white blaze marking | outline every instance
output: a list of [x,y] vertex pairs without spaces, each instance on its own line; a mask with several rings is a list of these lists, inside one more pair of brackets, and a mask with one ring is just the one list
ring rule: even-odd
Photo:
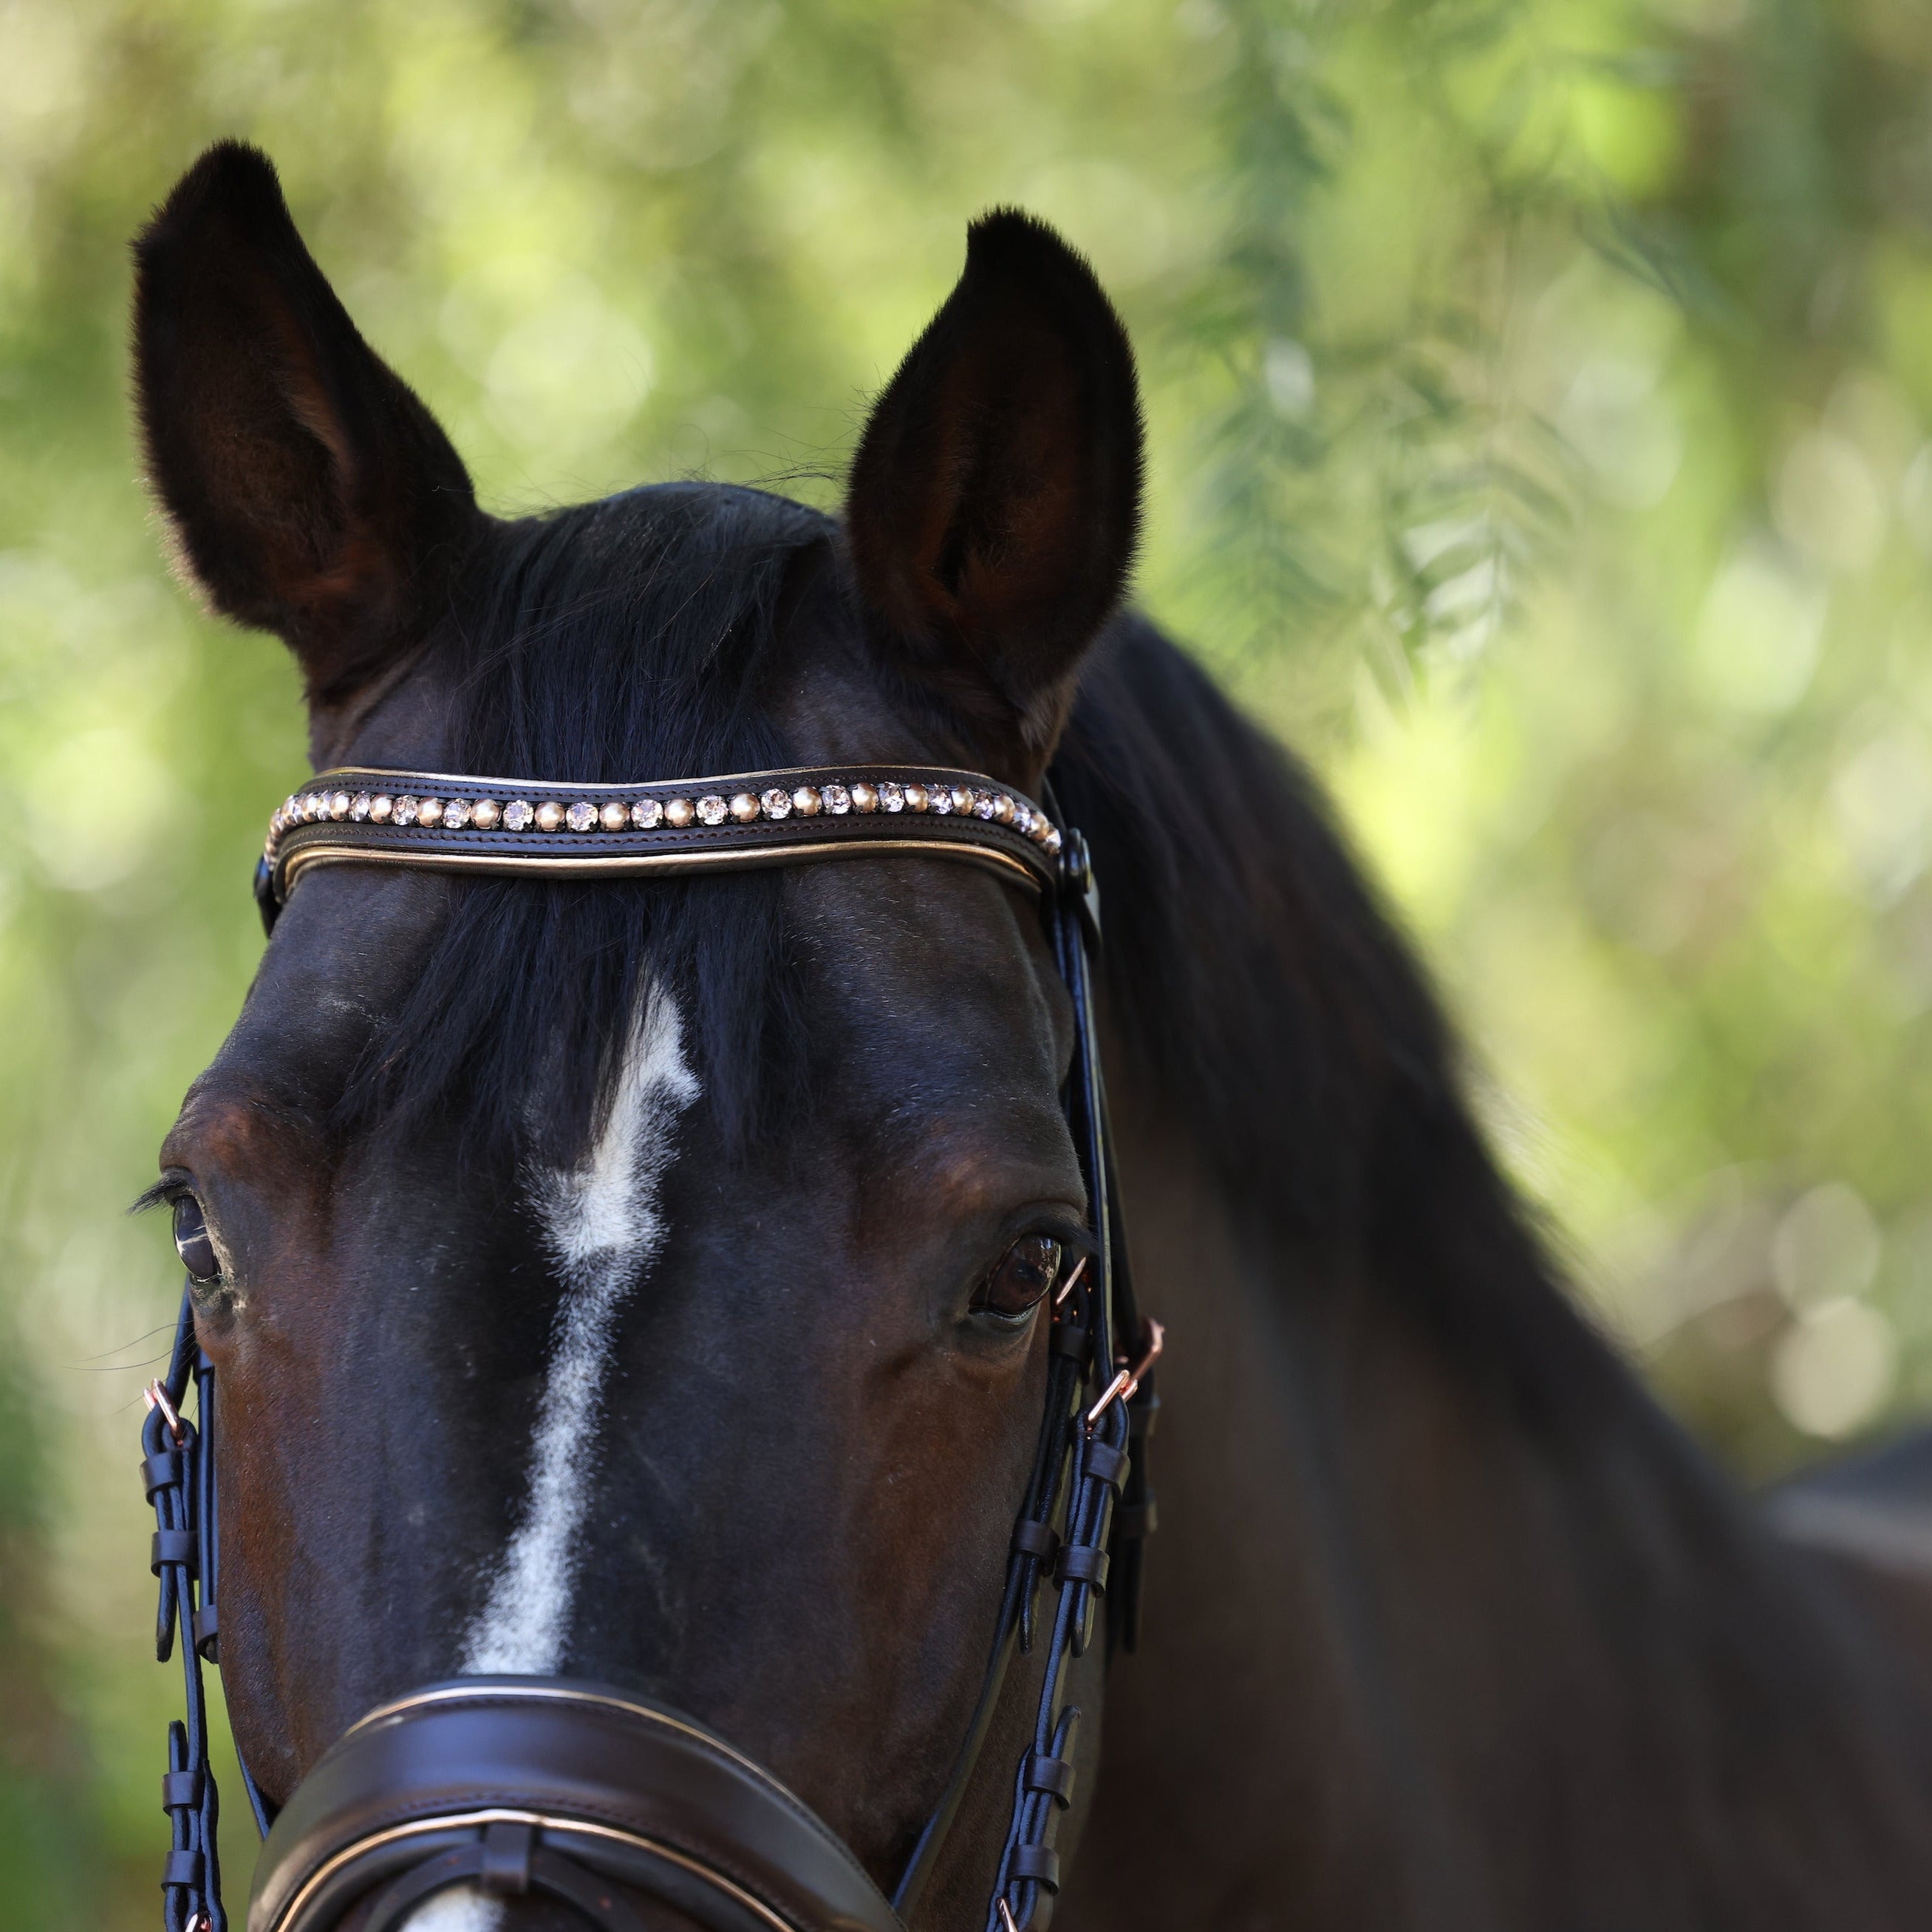
[[674,1155],[676,1118],[701,1091],[683,1058],[680,1013],[668,992],[647,991],[603,1132],[580,1168],[540,1171],[534,1190],[546,1244],[564,1283],[551,1364],[532,1437],[529,1500],[483,1607],[468,1630],[464,1673],[555,1674],[563,1658],[592,1470],[586,1450],[599,1418],[615,1316],[661,1251],[668,1229],[657,1208],[661,1180]]

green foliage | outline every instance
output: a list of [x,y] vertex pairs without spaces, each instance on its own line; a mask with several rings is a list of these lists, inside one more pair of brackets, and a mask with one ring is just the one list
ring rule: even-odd
[[1932,1399],[1932,16],[1906,0],[1832,8],[1790,0],[18,0],[0,8],[0,1205],[12,1238],[0,1309],[20,1366],[0,1424],[0,1554],[10,1582],[0,1628],[0,1894],[22,1927],[151,1922],[160,1729],[172,1681],[143,1656],[149,1600],[132,1445],[140,1360],[160,1352],[175,1292],[162,1229],[122,1220],[182,1093],[238,1007],[260,944],[243,885],[266,812],[304,767],[293,677],[274,646],[212,626],[166,580],[136,474],[123,376],[127,236],[206,140],[241,133],[272,150],[314,248],[370,336],[442,415],[492,507],[521,509],[691,472],[776,483],[830,502],[869,394],[951,283],[970,213],[1009,200],[1044,213],[1094,256],[1142,346],[1154,454],[1144,598],[1321,766],[1464,1018],[1498,1134],[1579,1256],[1579,1279],[1692,1421],[1754,1472]]

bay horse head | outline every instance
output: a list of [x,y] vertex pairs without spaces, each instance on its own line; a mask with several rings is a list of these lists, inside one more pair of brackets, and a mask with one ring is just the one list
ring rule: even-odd
[[[1037,889],[901,846],[851,863],[686,877],[488,877],[373,862],[313,867],[288,896],[241,1017],[166,1138],[160,1186],[190,1278],[192,1336],[220,1391],[219,1659],[239,1750],[271,1815],[358,1719],[428,1683],[594,1684],[688,1722],[711,1775],[738,1756],[800,1796],[874,1884],[890,1892],[947,1794],[980,1708],[1049,1392],[1052,1309],[1096,1251],[1095,1209],[1063,1102],[1078,1027]],[[512,787],[615,788],[790,767],[950,769],[988,775],[988,798],[1033,824],[1084,659],[1120,601],[1136,539],[1142,462],[1135,373],[1123,328],[1084,262],[1038,222],[1002,212],[973,226],[963,278],[882,394],[863,434],[842,521],[752,489],[676,484],[512,521],[479,510],[463,464],[425,406],[367,346],[300,239],[267,161],[225,145],[184,178],[137,243],[136,385],[149,475],[183,574],[218,613],[282,637],[301,667],[317,767],[499,776]],[[969,1784],[924,1890],[923,1924],[984,1922],[1031,1712],[1011,1690],[987,1714],[1000,1769]],[[424,1891],[419,1922],[550,1924],[525,1844],[518,1882]],[[1091,1760],[1102,1691],[1097,1643],[1070,1664],[1084,1726],[1066,1777]],[[688,1923],[674,1887],[628,1901],[651,1924]]]

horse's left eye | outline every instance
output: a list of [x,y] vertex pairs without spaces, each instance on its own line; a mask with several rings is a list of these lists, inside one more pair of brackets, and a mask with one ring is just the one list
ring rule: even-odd
[[219,1279],[220,1270],[200,1203],[192,1194],[178,1196],[173,1204],[173,1234],[178,1252],[188,1272],[198,1285],[209,1286]]
[[1010,1246],[986,1280],[974,1302],[974,1309],[1014,1319],[1024,1316],[1052,1288],[1058,1276],[1063,1256],[1062,1244],[1049,1237],[1036,1234],[1024,1238]]

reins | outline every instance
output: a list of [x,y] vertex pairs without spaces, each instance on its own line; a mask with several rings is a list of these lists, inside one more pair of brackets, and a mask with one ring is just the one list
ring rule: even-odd
[[[1139,1318],[1126,1259],[1093,1005],[1092,963],[1100,942],[1099,898],[1085,841],[1020,793],[968,771],[871,766],[785,770],[642,786],[540,784],[354,768],[323,773],[275,812],[254,886],[266,928],[311,867],[355,862],[526,876],[628,877],[910,853],[975,863],[1037,892],[1076,1025],[1064,1104],[1088,1199],[1094,1251],[1057,1290],[1052,1311],[1046,1406],[978,1702],[950,1780],[888,1904],[832,1833],[783,1787],[701,1726],[640,1698],[567,1679],[474,1679],[424,1688],[370,1714],[323,1755],[278,1816],[243,1766],[243,1783],[266,1844],[251,1900],[248,1932],[322,1932],[368,1901],[368,1928],[399,1926],[424,1899],[458,1882],[501,1897],[541,1891],[618,1932],[638,1922],[613,1886],[637,1888],[718,1932],[829,1932],[833,1926],[890,1932],[914,1915],[982,1761],[1015,1654],[1041,1654],[1041,1683],[1028,1745],[1012,1767],[1010,1819],[986,1907],[986,1932],[1044,1932],[1060,1882],[1058,1824],[1073,1801],[1081,1712],[1063,1695],[1068,1668],[1092,1644],[1104,1600],[1108,1648],[1135,1646],[1143,1540],[1155,1525],[1144,1449],[1158,1406],[1150,1376],[1163,1345],[1160,1324]],[[196,1341],[190,1286],[167,1374],[151,1385],[142,1436],[144,1484],[158,1516],[152,1562],[160,1582],[156,1654],[165,1662],[182,1636],[187,1718],[170,1724],[163,1801],[173,1828],[164,1878],[166,1932],[225,1932],[202,1662],[218,1663],[215,1372]]]

